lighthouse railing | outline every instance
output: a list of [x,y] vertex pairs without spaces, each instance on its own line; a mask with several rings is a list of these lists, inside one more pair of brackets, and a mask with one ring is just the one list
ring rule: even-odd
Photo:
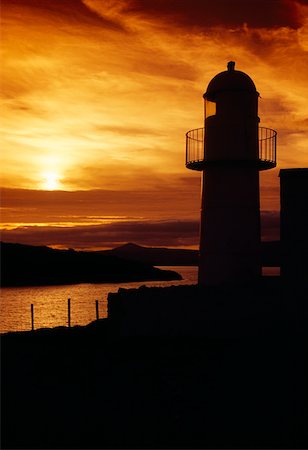
[[205,131],[204,127],[191,130],[186,133],[186,164],[190,162],[199,162],[204,160],[204,149]]
[[276,144],[277,132],[274,130],[269,128],[263,127],[259,127],[259,159],[263,161],[267,161],[276,163]]
[[[205,143],[206,138],[205,136],[205,128],[199,128],[188,131],[186,134],[186,166],[191,169],[196,170],[203,170],[204,166],[203,164],[207,162]],[[276,146],[277,132],[272,129],[264,127],[259,127],[258,131],[259,133],[259,152],[258,159],[261,170],[264,169],[274,167],[276,166]]]

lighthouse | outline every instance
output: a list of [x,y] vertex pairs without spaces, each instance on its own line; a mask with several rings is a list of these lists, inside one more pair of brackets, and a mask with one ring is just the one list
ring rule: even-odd
[[199,285],[214,285],[251,282],[259,278],[262,270],[261,259],[260,215],[259,171],[270,169],[276,166],[276,131],[259,126],[258,107],[259,94],[251,78],[242,71],[235,70],[235,63],[231,60],[227,66],[227,70],[216,75],[210,82],[204,95],[204,127],[186,132],[186,168],[202,171],[202,189],[200,234]]

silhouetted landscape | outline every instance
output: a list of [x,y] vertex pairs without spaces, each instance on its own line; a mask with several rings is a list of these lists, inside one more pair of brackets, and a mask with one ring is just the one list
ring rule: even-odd
[[216,287],[184,286],[160,288],[121,289],[118,294],[109,294],[109,318],[100,320],[83,327],[44,329],[32,332],[10,333],[2,336],[2,382],[4,387],[2,402],[2,448],[263,448],[307,448],[307,414],[305,395],[307,371],[305,363],[307,337],[307,290],[283,285],[279,277],[268,277],[253,285]]
[[1,266],[1,282],[2,286],[23,286],[69,284],[82,283],[104,283],[155,280],[178,280],[182,277],[174,271],[158,269],[149,264],[135,261],[127,261],[115,256],[98,252],[85,252],[70,250],[57,250],[46,247],[39,247],[19,244],[1,243],[1,257],[4,262]]
[[127,243],[127,244],[114,248],[115,249],[105,251],[104,253],[117,256],[127,260],[136,261],[147,263],[157,266],[185,266],[198,265],[198,256],[199,252],[197,250],[181,249],[164,248],[146,247],[138,245],[134,243]]
[[[104,252],[104,253],[121,257],[121,258],[136,261],[148,263],[160,266],[185,266],[198,265],[199,261],[199,250],[166,248],[145,247],[132,243],[128,243],[124,245]],[[280,251],[280,241],[265,241],[261,243],[262,261],[263,266],[279,266],[281,258]]]
[[[1,259],[6,262],[1,265],[1,286],[27,286],[84,283],[102,283],[151,280],[176,280],[181,279],[180,275],[173,271],[167,270],[161,270],[152,266],[183,266],[198,265],[198,250],[145,247],[129,243],[111,250],[91,252],[68,250],[56,250],[48,247],[6,243],[1,242]],[[262,242],[262,260],[264,266],[280,266],[280,242]]]
[[0,190],[1,272],[0,331],[1,342],[1,449],[308,449],[307,356],[308,332],[308,230],[307,103],[308,0],[152,0],[1,0],[1,46],[4,50],[1,78],[2,101]]

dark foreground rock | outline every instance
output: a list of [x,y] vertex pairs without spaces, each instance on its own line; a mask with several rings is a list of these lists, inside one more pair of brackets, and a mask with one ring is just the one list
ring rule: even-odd
[[[306,306],[307,290],[289,290],[281,286],[277,280],[268,280],[261,286],[202,290],[195,286],[174,288],[120,291],[119,296],[110,298],[111,317],[83,327],[49,329],[23,333],[13,333],[2,336],[2,448],[267,448],[307,448],[307,405],[305,397],[307,373],[304,362],[307,355]],[[128,324],[123,315],[128,314],[123,305],[129,302],[132,310],[143,302],[143,308],[133,324]],[[175,313],[171,322],[169,315],[174,307]]]
[[1,286],[26,286],[72,284],[81,283],[109,283],[138,281],[161,280],[178,280],[182,278],[179,274],[173,271],[169,270],[164,271],[145,263],[124,260],[115,256],[104,254],[100,252],[91,252],[68,250],[57,250],[47,247],[5,243],[1,242],[1,257],[2,261],[1,270]]

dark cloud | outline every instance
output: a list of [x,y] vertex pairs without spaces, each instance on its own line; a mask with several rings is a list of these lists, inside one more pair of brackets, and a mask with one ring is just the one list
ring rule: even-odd
[[[202,27],[206,28],[219,26],[236,27],[246,24],[250,27],[284,27],[286,26],[297,29],[301,24],[301,19],[298,14],[295,0],[188,0],[129,0],[127,8],[128,13],[141,13],[153,16],[158,16],[166,20],[175,22],[182,25]],[[301,3],[306,3],[302,0]]]
[[61,21],[67,23],[77,24],[81,23],[110,29],[123,31],[123,28],[117,23],[107,18],[101,16],[97,14],[92,10],[86,7],[81,0],[2,0],[1,4],[2,10],[1,12],[4,18],[6,17],[6,11],[15,11],[21,21],[26,21],[28,17],[24,17],[18,13],[21,9],[30,10],[33,15],[37,15],[48,18],[56,18]]
[[39,227],[33,226],[25,227],[21,227],[11,230],[3,230],[1,238],[4,242],[15,242],[34,245],[49,245],[61,247],[70,247],[78,249],[103,248],[111,248],[129,242],[134,242],[141,245],[150,246],[158,246],[179,247],[197,245],[199,225],[198,221],[129,221],[125,222],[114,222],[110,224],[95,226],[61,227]]
[[46,191],[19,189],[11,189],[3,188],[1,192],[2,222],[46,222],[65,219],[69,222],[73,217],[94,215],[113,216],[122,216],[154,218],[169,218],[198,217],[200,200],[199,194],[200,190],[200,180],[196,184],[193,177],[190,184],[186,183],[181,179],[177,185],[172,186],[167,183],[151,190],[145,189],[145,183],[140,178],[140,190],[136,191],[130,190],[106,190],[64,191]]
[[[68,227],[44,226],[40,227],[34,226],[21,227],[10,230],[3,230],[1,239],[6,242],[15,242],[34,245],[47,245],[65,248],[71,247],[78,249],[111,248],[129,242],[134,242],[140,245],[151,246],[184,247],[193,246],[197,246],[199,241],[199,220],[167,220],[157,221],[144,220],[142,221],[135,220],[131,221],[121,221],[100,225]],[[279,239],[279,213],[276,211],[267,211],[262,214],[262,236],[263,240],[274,240]]]
[[[307,0],[198,0],[127,0],[126,5],[123,0],[123,9],[126,13],[141,14],[159,18],[182,25],[206,28],[219,26],[238,27],[246,24],[251,27],[279,27],[288,26],[295,29],[301,26],[301,18],[298,12],[297,4],[308,5]],[[89,8],[80,0],[2,0],[2,11],[5,12],[7,7],[14,8],[26,8],[44,15],[63,17],[67,22],[82,22],[103,27],[123,30],[120,24],[110,18],[95,12],[95,8]]]
[[95,126],[95,128],[98,131],[117,134],[127,136],[162,136],[162,133],[157,130],[158,129],[152,128],[148,128],[143,126],[141,127],[133,127],[117,125],[116,126],[108,125],[104,125],[100,126]]

